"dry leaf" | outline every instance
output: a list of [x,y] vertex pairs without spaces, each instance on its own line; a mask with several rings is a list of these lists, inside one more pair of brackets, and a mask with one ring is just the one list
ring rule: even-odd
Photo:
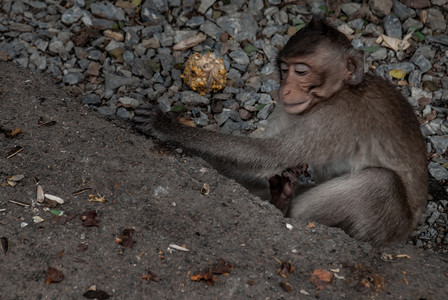
[[50,200],[54,201],[60,204],[63,204],[64,202],[65,201],[61,198],[60,197],[49,194],[44,194],[45,198],[49,199]]
[[92,195],[91,194],[87,196],[89,197],[88,201],[91,202],[96,202],[105,203],[106,201],[105,196],[101,196],[99,193],[98,196]]
[[326,287],[332,282],[333,278],[333,273],[324,269],[315,269],[309,280],[316,285],[316,289],[321,290]]
[[293,290],[292,289],[291,285],[287,282],[281,282],[280,284],[283,289],[287,292],[289,293]]
[[411,46],[411,44],[407,41],[411,38],[412,34],[409,34],[404,37],[403,40],[387,36],[383,34],[381,35],[380,35],[376,41],[376,43],[380,44],[385,47],[387,47],[396,51],[401,51],[405,50]]
[[134,240],[133,242],[132,236],[134,232],[134,229],[124,229],[120,238],[116,238],[115,240],[116,242],[124,247],[131,248],[135,242]]
[[97,219],[97,215],[96,211],[87,211],[81,215],[82,225],[86,227],[99,226],[99,220]]
[[51,283],[57,283],[61,282],[64,278],[64,274],[60,271],[55,268],[49,266],[47,270],[47,275],[46,282],[44,282],[48,285]]
[[147,270],[147,275],[142,276],[141,278],[146,280],[149,281],[159,282],[162,279],[159,279],[157,275],[151,271],[149,270]]
[[389,71],[389,75],[396,79],[402,79],[406,76],[406,72],[401,70],[394,69]]
[[308,228],[314,228],[315,226],[315,224],[311,222],[308,222],[306,226]]

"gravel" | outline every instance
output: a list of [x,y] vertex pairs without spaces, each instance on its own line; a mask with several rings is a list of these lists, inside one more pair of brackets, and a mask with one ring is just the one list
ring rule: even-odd
[[[144,0],[137,8],[127,1],[62,1],[51,0],[39,1],[15,1],[3,0],[0,4],[0,59],[17,63],[38,73],[46,73],[55,79],[63,90],[78,98],[79,102],[109,117],[129,119],[133,117],[133,109],[149,101],[155,101],[166,111],[182,105],[186,117],[191,117],[197,126],[217,129],[223,132],[240,134],[253,131],[265,123],[273,109],[279,84],[276,67],[276,54],[292,34],[309,19],[312,13],[323,13],[336,9],[324,6],[326,1],[302,1],[292,4],[282,1],[242,0],[228,2],[224,1],[162,0]],[[446,187],[447,174],[446,153],[448,142],[448,85],[446,79],[448,56],[448,38],[446,24],[448,1],[417,1],[422,7],[408,6],[403,3],[415,3],[411,1],[384,0],[380,1],[369,0],[367,12],[360,13],[361,1],[342,1],[341,11],[332,22],[337,26],[346,25],[353,31],[351,37],[356,48],[365,50],[366,69],[394,82],[413,106],[421,122],[431,156],[430,173],[437,181],[431,187],[428,208],[419,226],[413,234],[410,243],[429,250],[448,253],[448,225]],[[184,62],[195,52],[203,53],[211,50],[224,61],[228,74],[228,85],[221,93],[200,95],[186,87],[181,78]],[[408,35],[409,49],[397,50],[378,45],[375,40],[382,34],[401,39]],[[173,50],[174,44],[205,34],[205,40],[182,51]],[[388,72],[395,69],[407,72],[404,80],[393,79]],[[434,194],[433,187],[442,191]]]

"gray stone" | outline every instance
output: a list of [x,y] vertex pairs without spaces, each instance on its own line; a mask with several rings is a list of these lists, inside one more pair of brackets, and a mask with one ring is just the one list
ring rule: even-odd
[[233,38],[239,42],[247,39],[254,40],[258,29],[257,23],[252,16],[246,13],[238,13],[240,12],[230,15],[221,17],[216,20],[217,25],[230,34]]
[[343,3],[341,6],[341,10],[348,16],[350,16],[357,12],[361,7],[361,4],[359,3],[355,3],[351,2],[349,3]]
[[128,78],[126,77],[121,76],[109,73],[108,73],[106,74],[105,75],[105,85],[106,89],[110,90],[114,90],[116,88],[123,86],[132,86],[137,87],[140,83],[140,79],[133,77]]
[[15,56],[19,55],[23,48],[22,43],[17,39],[15,39],[8,43],[7,41],[0,43],[0,51],[5,52],[9,55],[10,58],[14,58]]
[[348,22],[348,23],[346,24],[355,30],[362,30],[364,26],[364,20],[359,18]]
[[187,104],[195,105],[200,104],[204,104],[208,105],[210,101],[208,100],[210,99],[197,93],[192,91],[184,91],[182,92],[181,93],[181,99],[182,103]]
[[274,109],[274,104],[272,103],[270,103],[265,106],[258,112],[257,117],[258,119],[263,120],[267,119]]
[[430,226],[433,226],[437,219],[439,219],[440,215],[440,212],[436,210],[436,211],[433,212],[431,216],[427,221]]
[[139,58],[133,58],[135,59],[131,61],[130,66],[133,74],[138,76],[142,76],[149,79],[153,77],[154,73],[151,69],[149,65],[145,63],[145,61]]
[[419,21],[412,18],[408,18],[402,25],[403,31],[407,33],[411,31],[421,30],[424,26],[422,22]]
[[400,20],[392,15],[388,15],[383,18],[383,23],[386,34],[388,36],[400,39],[402,39],[402,29]]
[[393,4],[392,0],[370,0],[368,3],[372,12],[377,16],[380,17],[380,18],[390,14]]
[[166,12],[168,9],[168,1],[166,0],[145,0],[142,5],[142,9],[147,8],[151,9],[161,14]]
[[139,101],[133,98],[129,97],[122,97],[117,101],[124,105],[129,106],[133,106],[131,107],[137,108],[139,105]]
[[379,60],[385,60],[387,57],[387,49],[382,47],[376,51],[369,54],[369,55],[374,61]]
[[27,24],[19,23],[13,23],[9,25],[9,30],[13,31],[26,32],[32,32],[33,30],[33,26]]
[[229,55],[235,63],[244,65],[248,65],[250,61],[248,56],[244,51],[240,50],[235,50],[237,51],[232,51]]
[[229,119],[232,112],[232,110],[230,109],[224,108],[221,113],[220,113],[214,115],[214,119],[215,119],[219,127],[220,126],[221,126]]
[[200,31],[201,31],[212,38],[219,41],[220,35],[226,31],[224,30],[216,25],[216,24],[208,20],[206,20],[205,23],[200,26]]
[[102,102],[100,96],[94,93],[90,93],[81,97],[81,100],[82,104],[89,105],[94,105],[96,106],[101,105]]
[[209,117],[198,108],[194,108],[192,111],[192,118],[195,125],[202,127],[208,125],[209,121]]
[[77,6],[73,6],[65,11],[62,15],[61,17],[61,21],[65,24],[69,25],[74,23],[76,22],[82,17],[83,13],[82,9],[81,8]]
[[446,151],[448,147],[448,135],[444,135],[442,136],[433,136],[429,137],[429,139],[432,145],[434,150],[439,154],[444,154]]
[[396,17],[397,16],[401,21],[405,20],[409,18],[414,18],[416,15],[415,11],[413,9],[409,8],[397,0],[393,0],[393,7],[392,11]]
[[441,44],[447,46],[448,46],[448,35],[442,34],[441,35],[433,36],[426,36],[426,41],[430,43],[436,43]]
[[66,84],[71,85],[75,85],[80,83],[84,81],[84,77],[82,73],[76,73],[70,72],[63,76],[63,82]]
[[428,71],[432,68],[431,62],[422,55],[414,55],[411,60],[420,70],[423,74],[424,73]]
[[439,181],[448,179],[448,171],[446,168],[439,164],[434,162],[430,162],[428,166],[429,173],[437,180]]
[[186,23],[186,26],[190,28],[196,28],[204,24],[205,22],[205,20],[203,16],[193,16],[193,17],[189,19]]
[[427,23],[426,25],[430,28],[435,31],[442,32],[444,32],[446,28],[446,20],[440,9],[436,7],[432,7],[427,10]]
[[110,3],[106,2],[95,2],[90,5],[90,8],[93,15],[99,16],[99,17],[111,20],[124,21],[126,20],[124,12],[122,9],[117,7]]
[[[46,56],[39,52],[40,51],[34,51],[29,58],[29,64],[33,64],[34,65],[36,70],[42,71],[46,69]],[[30,66],[31,65],[27,66],[30,67]]]
[[275,90],[279,89],[280,85],[278,82],[271,79],[265,80],[261,88],[261,92],[265,93],[269,93]]
[[120,107],[119,109],[118,107],[117,113],[116,111],[118,117],[125,119],[132,119],[134,117],[134,113],[133,111],[129,111],[125,108],[124,107]]
[[141,11],[141,17],[142,21],[150,25],[155,25],[167,23],[164,17],[159,13],[147,7],[143,7]]

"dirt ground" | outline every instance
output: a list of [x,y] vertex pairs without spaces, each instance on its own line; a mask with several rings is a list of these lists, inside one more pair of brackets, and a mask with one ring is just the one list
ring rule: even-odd
[[[448,293],[448,258],[429,253],[410,246],[376,249],[352,239],[339,230],[318,225],[309,226],[297,220],[284,219],[276,209],[252,195],[233,181],[219,175],[202,160],[167,150],[157,143],[135,132],[130,124],[118,121],[109,121],[66,96],[47,79],[8,63],[0,63],[0,181],[0,233],[2,248],[0,252],[0,299],[79,299],[85,298],[148,299],[246,299],[302,299],[317,297],[324,299],[359,298],[390,299],[444,299]],[[43,192],[63,198],[64,203],[56,206],[54,201],[37,202],[37,181]],[[89,201],[89,195],[104,196],[106,202]],[[221,258],[234,267],[214,267]],[[284,263],[283,276],[278,271],[281,262],[290,262],[294,270]],[[174,250],[170,244],[186,247],[189,251]],[[57,272],[52,274],[51,267],[63,273],[64,278]],[[63,211],[65,216],[55,216],[56,211]],[[87,290],[96,285],[96,292]],[[192,281],[203,277],[207,280]],[[210,189],[203,189],[205,183]]]

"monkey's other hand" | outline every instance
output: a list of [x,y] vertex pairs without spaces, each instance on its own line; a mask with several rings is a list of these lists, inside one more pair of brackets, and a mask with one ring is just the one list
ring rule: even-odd
[[167,137],[166,133],[168,128],[173,125],[173,120],[167,116],[164,112],[161,111],[157,105],[147,104],[141,107],[140,107],[134,111],[135,116],[134,116],[133,120],[135,124],[135,128],[143,133],[157,138],[162,141],[166,141]]

